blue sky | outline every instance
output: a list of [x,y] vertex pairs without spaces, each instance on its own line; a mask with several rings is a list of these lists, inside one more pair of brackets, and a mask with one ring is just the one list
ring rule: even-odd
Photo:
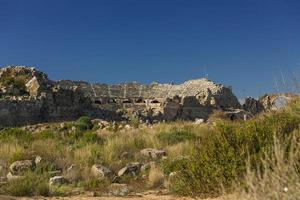
[[24,65],[35,66],[49,74],[50,78],[55,80],[62,79],[84,80],[94,82],[117,83],[121,82],[134,81],[149,83],[153,81],[179,83],[189,79],[198,78],[208,75],[209,79],[231,86],[239,97],[250,96],[256,96],[275,91],[274,77],[276,77],[279,87],[282,81],[281,73],[285,77],[285,81],[289,81],[291,72],[300,73],[300,0],[294,0],[85,0],[0,0],[0,66],[13,65]]

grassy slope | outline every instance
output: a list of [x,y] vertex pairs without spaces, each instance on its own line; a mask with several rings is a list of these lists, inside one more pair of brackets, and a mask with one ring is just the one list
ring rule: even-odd
[[[35,171],[27,173],[25,179],[12,182],[0,188],[0,193],[20,196],[29,195],[64,195],[75,188],[79,188],[83,191],[96,191],[103,192],[109,184],[109,180],[98,180],[91,176],[90,169],[93,164],[101,164],[116,172],[128,163],[137,161],[145,163],[152,161],[140,155],[139,151],[144,148],[166,149],[168,155],[166,159],[156,161],[156,166],[149,171],[143,172],[135,178],[128,177],[122,178],[119,182],[130,184],[135,191],[140,191],[165,186],[172,192],[180,195],[203,196],[217,196],[223,193],[237,191],[250,199],[297,199],[300,195],[298,194],[300,181],[299,173],[300,147],[299,141],[300,137],[299,129],[300,119],[300,102],[295,102],[290,107],[283,111],[268,113],[246,122],[232,122],[221,120],[214,125],[196,125],[192,123],[179,121],[170,123],[163,123],[148,127],[142,126],[138,128],[128,130],[111,126],[108,131],[99,129],[86,118],[82,118],[75,122],[62,127],[58,124],[54,124],[45,130],[33,133],[17,129],[8,129],[0,131],[0,160],[8,165],[17,160],[30,159],[37,155],[42,157],[42,162]],[[48,172],[61,169],[71,182],[69,184],[49,190],[48,181],[50,176]],[[65,173],[72,164],[76,166],[75,170],[68,174]],[[167,176],[172,172],[176,172],[171,178]]]

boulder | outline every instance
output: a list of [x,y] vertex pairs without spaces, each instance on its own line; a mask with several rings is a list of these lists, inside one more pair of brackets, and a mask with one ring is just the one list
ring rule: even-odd
[[11,164],[9,168],[10,172],[14,175],[19,175],[27,171],[32,170],[36,167],[34,166],[36,166],[34,161],[30,160],[25,160],[21,161],[16,161]]
[[127,175],[132,175],[134,176],[139,173],[141,168],[142,164],[138,162],[134,162],[136,163],[131,163],[124,167],[120,170],[119,169],[118,175],[119,177]]
[[196,125],[201,124],[204,122],[204,119],[200,119],[196,118],[194,124],[198,124]]
[[276,110],[284,108],[287,106],[288,106],[289,102],[290,102],[290,98],[289,98],[285,96],[279,96],[277,97],[273,100],[272,107],[273,110]]
[[35,165],[41,164],[40,163],[42,160],[41,156],[36,156],[34,161]]
[[166,152],[164,150],[160,150],[149,148],[147,148],[140,151],[140,153],[144,156],[149,157],[154,159],[158,159],[164,157],[162,156],[166,156]]
[[231,109],[233,110],[228,110],[224,112],[224,116],[228,119],[233,120],[231,121],[238,120],[243,120],[245,121],[250,119],[254,116],[252,114],[244,110],[240,109]]
[[130,192],[127,184],[123,184],[113,183],[115,184],[111,184],[109,187],[109,191],[110,195],[117,196],[125,196],[129,194],[129,192]]
[[256,98],[249,97],[245,99],[245,103],[243,104],[243,108],[244,110],[249,112],[254,115],[255,115],[263,111],[264,109],[264,105],[260,101],[255,99]]
[[53,186],[54,185],[61,185],[68,182],[67,181],[63,176],[55,176],[51,178],[50,177],[49,184],[49,185]]
[[109,126],[109,122],[101,119],[93,119],[92,122],[94,125],[99,126],[100,129],[103,129]]
[[112,171],[109,169],[103,166],[98,164],[94,164],[91,169],[91,172],[93,175],[94,176],[101,179],[104,178],[108,177],[112,177],[113,175]]

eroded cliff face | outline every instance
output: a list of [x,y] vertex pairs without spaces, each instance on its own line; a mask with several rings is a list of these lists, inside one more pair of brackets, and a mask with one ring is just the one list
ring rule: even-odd
[[97,118],[102,118],[112,120],[123,120],[127,118],[135,117],[144,121],[155,121],[180,119],[191,120],[198,118],[207,119],[210,113],[215,109],[228,110],[242,108],[237,99],[229,88],[205,79],[191,80],[179,85],[154,83],[149,85],[145,85],[134,82],[130,83],[113,85],[105,84],[90,84],[86,82],[78,81],[53,81],[49,80],[46,74],[31,67],[17,66],[10,66],[0,69],[0,127],[11,126],[17,126],[43,122],[70,120],[86,115]]

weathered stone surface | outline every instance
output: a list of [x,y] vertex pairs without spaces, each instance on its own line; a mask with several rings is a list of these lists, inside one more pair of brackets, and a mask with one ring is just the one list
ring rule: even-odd
[[166,156],[166,152],[164,150],[160,150],[149,148],[147,148],[140,151],[140,153],[144,156],[149,157],[154,159],[163,158],[161,157]]
[[252,114],[242,109],[236,109],[232,110],[229,110],[224,112],[225,117],[233,121],[234,120],[243,120],[245,121],[250,119],[254,116]]
[[276,110],[286,107],[293,99],[298,98],[294,95],[290,94],[276,94],[272,95],[267,95],[260,99],[260,101],[263,105],[265,109]]
[[133,175],[133,176],[137,175],[140,171],[142,164],[138,162],[133,163],[129,164],[120,170],[119,169],[118,175],[119,177],[127,175]]
[[243,108],[244,110],[249,112],[254,115],[255,115],[261,112],[265,109],[263,104],[258,100],[255,99],[251,97],[249,97],[245,99],[245,103],[243,104]]
[[36,166],[40,164],[42,160],[41,156],[36,156],[34,162]]
[[197,124],[202,124],[204,121],[204,119],[200,119],[196,118],[194,123]]
[[30,160],[24,160],[22,161],[16,161],[11,164],[9,168],[10,172],[14,175],[19,175],[27,171],[33,170],[35,167],[35,165],[34,161]]
[[50,185],[52,186],[53,185],[61,185],[68,182],[67,181],[63,176],[55,176],[51,178],[50,177],[49,184]]
[[98,164],[94,164],[91,169],[91,172],[93,175],[94,176],[101,179],[104,178],[112,177],[113,175],[112,171],[109,169],[103,166]]

